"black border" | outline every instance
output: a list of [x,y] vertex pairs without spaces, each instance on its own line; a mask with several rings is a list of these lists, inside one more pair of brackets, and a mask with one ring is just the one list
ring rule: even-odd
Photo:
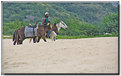
[[5,73],[2,75],[119,75],[119,73]]
[[[72,1],[72,4],[73,3],[78,2],[76,3],[83,2],[95,2],[93,3],[98,2],[96,3],[105,2],[118,2],[118,13],[119,17],[118,20],[119,18],[118,23],[118,27],[119,25],[118,32],[118,73],[2,73],[3,70],[2,65],[2,37],[1,40],[1,75],[120,75],[120,1]],[[21,2],[25,3],[29,2],[30,3],[42,2],[43,3],[55,3],[53,2],[57,3],[62,2],[67,3],[65,2],[70,3],[71,3],[71,1],[58,1],[60,2],[52,1],[1,1],[1,38],[2,36],[2,27],[3,23],[2,25],[3,19],[3,15],[2,17],[3,11],[3,2],[8,2],[12,3],[10,2],[14,3],[12,2],[18,3],[20,2],[23,3]]]
[[118,32],[118,73],[120,76],[120,2],[118,0],[119,5],[118,6],[118,16],[119,14],[118,23],[118,27],[119,25]]
[[3,70],[3,65],[2,67],[3,63],[2,65],[3,58],[2,57],[3,57],[2,44],[3,31],[3,26],[2,28],[3,22],[3,14],[2,16],[3,12],[3,8],[2,10],[3,6],[3,2],[1,0],[1,11],[0,9],[1,12],[1,75],[4,75]]

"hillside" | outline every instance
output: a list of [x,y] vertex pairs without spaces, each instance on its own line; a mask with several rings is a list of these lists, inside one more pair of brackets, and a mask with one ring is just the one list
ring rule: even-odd
[[[83,2],[75,3],[77,2],[73,3],[69,2],[70,3],[51,3],[40,3],[42,2],[34,3],[15,3],[3,2],[3,26],[4,24],[3,30],[3,34],[7,35],[9,34],[13,34],[14,31],[19,28],[23,26],[25,26],[31,23],[31,24],[35,24],[35,22],[39,22],[40,23],[42,22],[44,17],[44,13],[47,11],[49,12],[50,16],[49,18],[52,24],[55,23],[57,23],[62,20],[68,25],[69,29],[69,30],[66,31],[62,30],[61,31],[60,35],[75,36],[84,35],[89,36],[101,35],[107,32],[107,33],[110,33],[117,34],[118,28],[118,8],[117,3],[81,3]],[[109,28],[113,29],[116,25],[116,30],[112,31],[108,30],[109,31],[105,31]],[[112,24],[108,25],[106,25],[110,23]],[[104,23],[104,22],[108,22],[109,23]],[[104,20],[109,19],[106,21]],[[108,28],[106,29],[103,28]],[[108,18],[105,18],[106,17]]]
[[93,24],[99,24],[102,20],[102,18],[110,14],[118,11],[118,7],[115,7],[111,4],[113,3],[3,3],[3,17],[4,15],[3,22],[5,23],[16,20],[32,22],[34,23],[37,22],[42,21],[44,16],[44,14],[47,10],[50,14],[50,20],[54,19],[56,17],[62,20],[65,19],[72,18],[76,18],[77,20],[87,22]]

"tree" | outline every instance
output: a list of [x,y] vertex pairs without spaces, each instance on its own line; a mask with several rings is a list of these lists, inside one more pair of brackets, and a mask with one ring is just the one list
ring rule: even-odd
[[119,20],[118,13],[113,13],[115,14],[111,14],[106,17],[103,18],[102,28],[102,32],[105,33],[117,34],[118,32],[118,22]]

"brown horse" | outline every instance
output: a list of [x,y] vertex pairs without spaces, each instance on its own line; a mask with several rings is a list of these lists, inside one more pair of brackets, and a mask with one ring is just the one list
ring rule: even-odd
[[37,42],[39,42],[39,41],[41,37],[46,43],[45,35],[47,34],[45,33],[51,30],[56,32],[58,35],[58,30],[55,23],[52,27],[51,29],[50,26],[40,25],[41,24],[36,24],[37,28],[37,36],[31,37],[25,37],[24,30],[25,32],[25,27],[23,27],[15,31],[13,36],[14,46],[17,42],[17,44],[22,44],[24,39],[29,38],[33,38],[33,42],[35,43],[36,42],[35,38],[38,37],[39,38]]

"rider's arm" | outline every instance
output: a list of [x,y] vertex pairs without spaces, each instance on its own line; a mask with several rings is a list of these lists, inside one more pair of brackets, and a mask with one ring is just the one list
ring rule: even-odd
[[45,18],[42,23],[44,24],[45,22]]

